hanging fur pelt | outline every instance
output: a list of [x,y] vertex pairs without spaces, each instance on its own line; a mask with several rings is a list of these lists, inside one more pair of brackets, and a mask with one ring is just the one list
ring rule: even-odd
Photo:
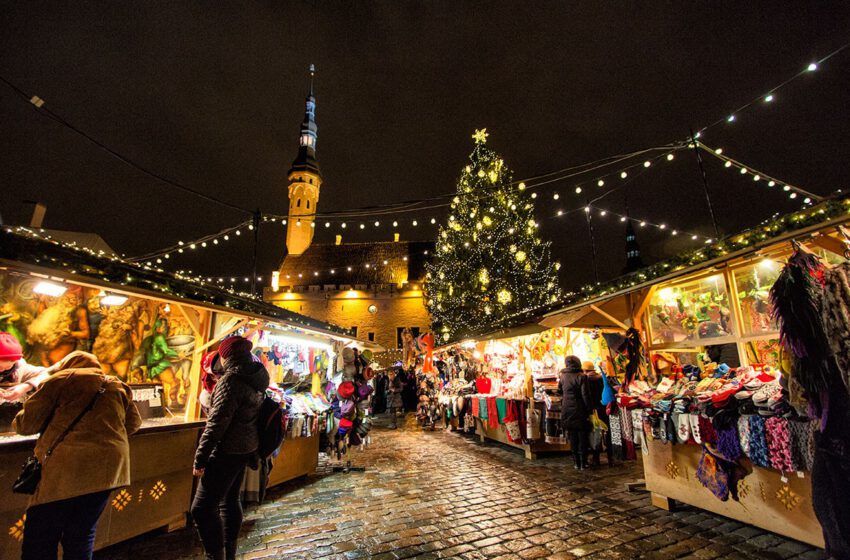
[[819,293],[822,289],[823,265],[815,255],[797,250],[789,259],[770,291],[770,299],[773,307],[772,318],[778,324],[780,332],[780,342],[794,357],[792,374],[807,392],[809,399],[828,389],[832,380],[836,379],[837,367],[831,353],[822,324],[818,304]]
[[625,353],[627,357],[627,362],[625,366],[625,386],[627,386],[635,377],[644,361],[644,356],[642,344],[639,331],[631,326],[625,333],[625,340],[621,348]]

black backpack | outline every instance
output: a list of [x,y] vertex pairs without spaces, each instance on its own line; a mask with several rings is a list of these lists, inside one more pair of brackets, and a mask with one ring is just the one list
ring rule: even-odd
[[258,417],[258,424],[259,446],[257,452],[260,458],[264,460],[273,454],[281,445],[284,439],[284,419],[283,412],[279,404],[270,397],[264,394],[264,398],[259,410]]

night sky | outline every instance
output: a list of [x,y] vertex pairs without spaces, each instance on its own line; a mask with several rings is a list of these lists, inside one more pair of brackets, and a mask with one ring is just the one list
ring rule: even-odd
[[[472,147],[471,132],[485,126],[490,134],[489,146],[500,152],[519,180],[604,157],[680,140],[778,84],[850,40],[850,6],[846,3],[646,3],[642,9],[626,3],[406,2],[276,2],[220,4],[152,2],[85,3],[6,2],[0,22],[0,75],[99,141],[161,175],[240,206],[278,214],[287,211],[286,173],[296,152],[309,64],[315,63],[319,159],[324,175],[319,211],[342,210],[450,193]],[[98,232],[117,250],[131,256],[210,233],[245,219],[241,213],[183,193],[130,167],[35,110],[8,87],[0,83],[0,212],[6,224],[28,224],[32,199],[48,204],[45,228]],[[849,185],[847,170],[850,159],[850,52],[849,48],[777,92],[775,101],[740,112],[735,123],[715,125],[702,139],[746,164],[821,195]],[[680,152],[672,163],[655,166],[597,204],[622,212],[627,197],[631,215],[712,236],[699,170],[693,153]],[[549,219],[554,210],[582,207],[585,194],[607,192],[585,182],[582,196],[575,195],[576,180],[541,187],[537,204],[543,238],[552,239],[566,289],[594,278],[584,216]],[[721,231],[733,232],[800,205],[707,157],[706,171]],[[209,276],[249,274],[252,247],[245,237],[224,247],[204,250],[201,258],[170,261],[172,268],[190,268]],[[618,275],[625,261],[623,224],[610,217],[594,221],[601,279]],[[283,255],[284,229],[276,223],[261,228],[260,273],[267,276]],[[644,229],[637,232],[648,261],[691,247],[687,240]],[[346,229],[344,241],[389,240],[391,228]],[[402,239],[434,239],[436,227],[400,227]],[[339,230],[319,228],[316,241],[330,241]]]

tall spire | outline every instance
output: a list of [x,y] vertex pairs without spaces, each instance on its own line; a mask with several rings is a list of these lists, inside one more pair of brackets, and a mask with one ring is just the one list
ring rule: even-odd
[[305,101],[305,113],[304,118],[300,127],[299,146],[299,151],[297,156],[293,162],[290,172],[295,171],[311,171],[320,175],[319,165],[316,156],[317,132],[317,127],[315,119],[316,103],[314,92],[314,85],[315,67],[312,63],[309,68],[310,81],[308,94]]

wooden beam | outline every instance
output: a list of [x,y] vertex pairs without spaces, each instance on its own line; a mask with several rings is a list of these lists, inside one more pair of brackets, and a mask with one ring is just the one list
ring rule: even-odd
[[211,338],[211,339],[197,350],[199,352],[204,350],[208,348],[217,343],[240,328],[248,324],[252,319],[248,318],[240,320],[234,325]]
[[175,305],[190,325],[195,335],[196,339],[201,339],[201,326],[200,322],[198,318],[195,314],[195,311],[191,309],[186,309],[183,305],[179,304],[175,304]]
[[[633,322],[638,324],[642,319],[657,289],[657,285],[654,285],[649,288],[645,294],[644,298],[639,303],[636,310],[633,315]],[[635,324],[635,328],[639,328],[636,324]]]
[[206,346],[197,344],[205,340],[210,333],[212,322],[213,312],[205,310],[200,312],[198,331],[196,335],[196,345],[192,357],[192,363],[189,374],[189,390],[186,395],[185,414],[186,421],[193,421],[199,417],[199,397],[201,389],[201,362]]
[[592,303],[589,307],[604,317],[611,321],[615,324],[621,327],[625,330],[629,328],[626,324],[619,320],[614,317],[597,306]]
[[816,235],[811,238],[812,243],[825,250],[840,256],[843,257],[847,247],[843,242],[828,235]]

